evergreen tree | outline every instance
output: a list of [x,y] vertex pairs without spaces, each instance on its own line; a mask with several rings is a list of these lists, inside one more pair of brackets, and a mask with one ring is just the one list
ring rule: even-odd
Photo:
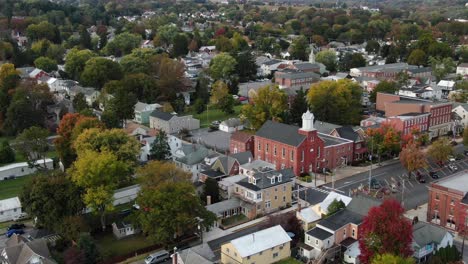
[[85,259],[85,264],[93,264],[99,262],[100,258],[98,249],[94,241],[90,235],[88,234],[82,234],[79,239],[78,242],[78,247],[83,253],[84,251]]
[[0,143],[0,164],[11,163],[15,161],[15,154],[8,141],[4,140]]
[[170,147],[167,141],[167,137],[166,133],[162,130],[161,129],[159,133],[156,137],[151,146],[150,154],[153,159],[160,160],[169,160],[171,156]]
[[207,196],[210,196],[211,198],[211,204],[216,203],[220,201],[220,197],[219,188],[217,181],[211,178],[207,178],[203,187],[203,191],[201,199],[206,203],[207,201]]
[[305,91],[301,88],[297,93],[291,105],[290,114],[290,122],[293,124],[301,124],[302,118],[302,114],[306,112],[308,107],[306,99],[306,95]]

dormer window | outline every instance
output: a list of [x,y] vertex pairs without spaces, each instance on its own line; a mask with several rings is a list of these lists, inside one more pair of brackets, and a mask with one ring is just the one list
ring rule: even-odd
[[272,177],[271,180],[271,184],[274,184],[275,182],[275,177]]
[[256,185],[256,180],[253,176],[252,179],[252,184]]
[[281,182],[282,180],[282,175],[279,175],[278,178],[278,182]]

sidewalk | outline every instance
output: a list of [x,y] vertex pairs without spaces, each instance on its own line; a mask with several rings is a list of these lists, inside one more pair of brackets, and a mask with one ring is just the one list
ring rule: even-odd
[[[258,225],[258,224],[267,220],[268,216],[269,215],[267,215],[242,224],[225,230],[223,230],[218,227],[212,227],[210,231],[203,233],[203,240],[207,242],[217,239],[247,228],[253,226]],[[281,214],[296,210],[298,205],[294,205],[290,207],[272,214],[273,215]]]

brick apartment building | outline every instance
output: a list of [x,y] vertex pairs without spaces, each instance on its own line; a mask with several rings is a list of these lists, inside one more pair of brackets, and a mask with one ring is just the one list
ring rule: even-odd
[[452,122],[452,102],[434,102],[430,100],[418,99],[420,98],[407,97],[399,95],[384,93],[377,93],[376,110],[384,112],[386,117],[400,116],[411,113],[413,115],[416,113],[430,113],[428,123],[429,138],[433,138],[447,134],[447,132],[451,130]]
[[388,123],[392,125],[397,131],[400,131],[402,136],[405,136],[409,134],[414,130],[422,132],[427,132],[429,127],[429,121],[430,113],[408,113],[400,115],[387,118],[384,123]]
[[320,75],[316,73],[312,72],[306,72],[288,69],[284,69],[283,71],[279,71],[275,72],[275,82],[281,89],[290,88],[296,88],[298,89],[302,87],[305,90],[309,89],[312,84],[318,82],[320,79]]
[[302,116],[302,128],[294,126],[271,121],[267,121],[257,132],[255,136],[254,154],[254,158],[274,164],[277,169],[292,168],[295,175],[312,172],[321,172],[325,169],[332,170],[343,164],[347,164],[353,160],[353,141],[317,132],[314,126],[314,115],[308,111]]
[[458,232],[466,230],[468,223],[468,170],[463,170],[451,176],[432,183],[429,188],[429,199],[427,213],[427,221],[445,228]]

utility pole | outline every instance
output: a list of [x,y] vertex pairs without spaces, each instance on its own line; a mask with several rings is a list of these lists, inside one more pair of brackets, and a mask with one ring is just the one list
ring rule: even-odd
[[403,179],[402,184],[402,195],[401,202],[403,209],[404,207],[404,197],[405,183],[405,179]]
[[369,183],[368,181],[369,187],[369,192],[371,188],[372,169],[372,165],[373,165],[372,161],[373,155],[373,136],[371,136],[371,153],[370,158],[369,158],[371,163],[369,173]]

